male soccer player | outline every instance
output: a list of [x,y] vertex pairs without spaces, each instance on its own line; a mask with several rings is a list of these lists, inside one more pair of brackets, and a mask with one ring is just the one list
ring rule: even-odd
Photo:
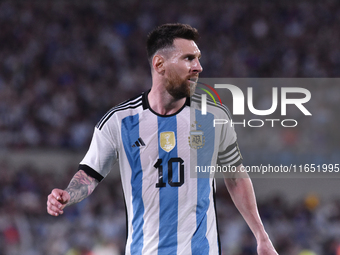
[[[196,255],[221,254],[217,230],[216,215],[214,205],[214,178],[201,178],[200,173],[196,173],[198,178],[192,178],[190,171],[195,166],[204,166],[215,165],[218,159],[220,164],[236,167],[241,170],[242,160],[236,141],[236,134],[233,128],[227,125],[218,125],[223,127],[213,128],[213,119],[230,119],[228,111],[225,107],[208,103],[207,114],[201,114],[199,97],[193,95],[198,77],[202,70],[199,60],[202,55],[196,43],[198,36],[197,30],[186,24],[165,24],[155,29],[148,35],[147,48],[152,76],[152,85],[151,90],[116,106],[104,115],[95,128],[89,150],[79,165],[79,169],[65,190],[54,189],[48,197],[47,206],[48,213],[54,216],[62,214],[65,207],[78,202],[90,195],[98,184],[109,172],[113,164],[119,157],[120,172],[127,210],[128,232],[126,247],[126,254]],[[259,216],[251,181],[246,174],[241,172],[230,176],[226,176],[225,183],[235,204],[256,237],[258,255],[273,255],[277,254],[264,228]]]

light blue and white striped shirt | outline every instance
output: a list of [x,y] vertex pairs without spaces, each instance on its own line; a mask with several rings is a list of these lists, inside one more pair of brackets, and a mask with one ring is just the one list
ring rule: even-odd
[[108,174],[115,162],[119,161],[121,178],[127,210],[128,230],[128,236],[126,246],[126,254],[185,255],[209,254],[213,255],[220,254],[214,198],[214,180],[208,172],[194,173],[195,166],[216,166],[217,159],[227,165],[239,166],[242,160],[236,141],[236,134],[233,128],[228,125],[221,125],[213,128],[213,119],[230,119],[230,114],[225,106],[217,106],[208,101],[206,116],[201,114],[199,97],[195,95],[186,101],[185,105],[175,114],[163,116],[154,112],[149,106],[147,97],[148,93],[144,93],[117,106],[106,113],[96,126],[90,148],[78,167],[100,180]]

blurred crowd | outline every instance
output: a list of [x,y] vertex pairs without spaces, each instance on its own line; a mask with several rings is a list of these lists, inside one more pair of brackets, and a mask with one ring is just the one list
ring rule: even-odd
[[[14,149],[44,147],[79,149],[87,148],[94,126],[104,113],[117,104],[151,87],[150,70],[146,55],[145,43],[148,32],[158,25],[168,22],[181,22],[190,24],[198,29],[201,35],[199,46],[202,52],[203,77],[340,77],[340,2],[335,0],[319,1],[263,1],[259,2],[245,1],[220,1],[208,4],[204,1],[170,1],[166,2],[133,0],[125,1],[0,1],[0,148],[10,148]],[[250,138],[242,139],[240,146],[248,149],[255,145],[271,149],[275,143],[276,150],[283,152],[287,148],[297,154],[307,146],[326,155],[334,152],[340,140],[336,127],[340,124],[336,114],[340,92],[337,83],[311,88],[312,96],[311,104],[313,117],[299,124],[300,128],[280,130],[267,125],[259,130],[252,128],[239,128],[242,135]],[[267,86],[257,86],[258,105],[268,106],[272,99]],[[264,134],[271,134],[273,138],[269,142]],[[223,102],[230,107],[232,102]]]
[[[54,187],[65,187],[75,172],[73,165],[67,172],[59,173],[52,171],[39,171],[30,165],[14,168],[4,160],[0,164],[0,255],[123,255],[126,238],[126,232],[125,209],[120,181],[114,178],[105,179],[91,195],[80,203],[67,207],[64,214],[56,218],[47,214],[46,209],[46,197]],[[284,196],[275,193],[271,198],[259,202],[259,211],[268,232],[277,250],[280,255],[338,255],[340,251],[340,200],[322,200],[313,194],[293,203],[285,200]],[[218,180],[216,201],[221,244],[224,255],[256,255],[256,244],[253,236],[245,222],[235,207],[223,183]]]
[[[310,1],[218,1],[214,3],[203,1],[142,1],[136,0],[115,1],[2,1],[0,7],[0,150],[51,149],[87,150],[95,124],[105,112],[115,105],[151,87],[150,69],[146,55],[145,43],[148,32],[158,25],[168,22],[179,22],[191,24],[199,30],[201,37],[199,44],[202,55],[203,77],[324,78],[340,77],[340,2],[335,0]],[[65,255],[86,255],[123,254],[125,239],[125,212],[119,180],[105,180],[101,185],[100,190],[81,203],[68,208],[63,216],[57,219],[47,215],[45,200],[52,188],[65,187],[75,172],[73,168],[62,175],[47,170],[39,172],[32,165],[15,169],[4,161],[0,165],[0,255]],[[308,117],[293,111],[286,119],[296,118],[300,124],[295,128],[272,127],[268,124],[261,128],[236,127],[243,156],[248,164],[267,162],[337,163],[340,155],[340,120],[337,116],[340,96],[340,86],[334,83],[309,87],[312,97],[307,107],[313,116]],[[280,255],[339,255],[340,219],[340,201],[320,201],[312,197],[292,205],[279,196],[259,204],[260,212]],[[221,239],[225,255],[256,255],[254,239],[236,210],[226,192],[219,192],[218,197]],[[268,110],[271,102],[271,90],[264,86],[256,86],[255,104]],[[247,114],[247,119],[256,117]]]

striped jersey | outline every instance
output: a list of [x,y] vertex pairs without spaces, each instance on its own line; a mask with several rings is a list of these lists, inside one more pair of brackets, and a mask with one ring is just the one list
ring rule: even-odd
[[214,180],[208,171],[197,171],[197,165],[202,169],[206,166],[215,166],[218,159],[220,164],[236,166],[241,165],[242,159],[237,145],[235,130],[229,125],[217,125],[214,129],[213,124],[214,119],[230,119],[230,113],[226,107],[207,101],[207,114],[201,114],[200,98],[197,94],[186,100],[185,104],[177,113],[170,115],[159,115],[149,107],[148,98],[148,91],[135,98],[124,102],[108,111],[98,123],[95,128],[92,140],[88,151],[78,167],[100,181],[109,173],[114,163],[119,160],[121,178],[127,210],[128,234],[126,246],[126,254],[133,255],[146,254],[173,255],[208,254],[215,255],[221,253],[218,237],[217,222],[214,201]]

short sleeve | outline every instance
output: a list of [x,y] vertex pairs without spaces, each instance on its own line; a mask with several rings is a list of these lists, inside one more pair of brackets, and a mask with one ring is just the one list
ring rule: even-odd
[[[117,160],[118,156],[117,147],[115,143],[115,140],[110,134],[107,130],[107,126],[102,129],[95,128],[90,146],[85,156],[81,162],[79,167],[88,173],[93,173],[89,174],[100,181],[101,179],[106,177],[111,170],[113,165]],[[98,173],[99,175],[95,174]]]
[[224,124],[221,130],[221,137],[218,155],[218,160],[219,164],[224,165],[228,165],[237,167],[241,164],[243,159],[241,154],[239,148],[237,141],[237,136],[234,127],[231,123],[230,118],[227,119],[229,119],[228,123]]

